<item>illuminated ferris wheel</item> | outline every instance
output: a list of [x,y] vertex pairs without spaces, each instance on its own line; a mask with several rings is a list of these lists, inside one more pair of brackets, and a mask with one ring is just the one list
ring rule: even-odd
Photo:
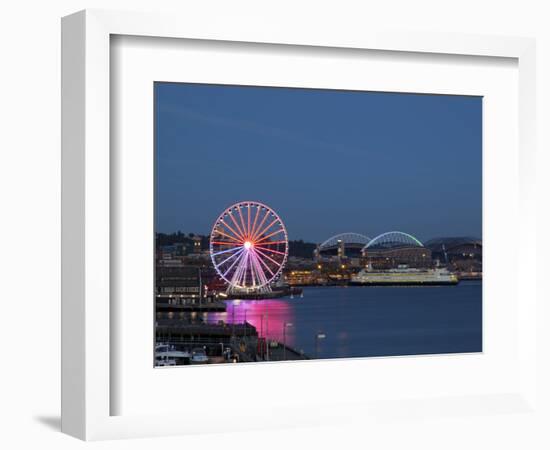
[[210,237],[210,255],[214,266],[220,277],[228,283],[228,291],[267,292],[271,290],[271,283],[278,279],[286,262],[288,254],[288,238],[286,229],[281,219],[272,209],[262,203],[251,201],[237,203],[229,207],[219,216],[214,224]]

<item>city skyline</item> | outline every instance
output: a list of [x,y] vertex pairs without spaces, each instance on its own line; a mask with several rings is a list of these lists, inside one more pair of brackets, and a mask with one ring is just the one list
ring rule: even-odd
[[[168,232],[156,231],[156,235],[161,234],[167,236],[174,236],[181,232],[181,236],[191,239],[193,237],[209,238],[211,233],[204,233],[186,232],[182,230],[174,230],[176,231]],[[446,239],[463,239],[482,240],[476,236],[463,236],[440,235],[438,236],[429,237],[421,242],[423,243],[433,240]],[[396,233],[405,233],[398,230],[387,230],[387,231],[370,235],[365,235],[372,240],[385,234]],[[298,238],[298,239],[289,238],[289,242],[297,242],[301,241],[305,244],[320,244],[320,242]],[[351,234],[355,234],[355,232],[343,232],[327,237],[325,241],[341,235]],[[417,236],[410,235],[414,238]],[[356,234],[362,234],[361,232]]]
[[343,232],[357,232],[373,237],[386,231],[401,230],[414,235],[422,241],[443,236],[481,236],[481,130],[482,98],[474,97],[230,86],[188,84],[156,83],[156,231],[164,233],[182,232],[208,235],[216,217],[226,207],[238,201],[255,200],[270,204],[284,220],[291,240],[321,242],[331,236]]

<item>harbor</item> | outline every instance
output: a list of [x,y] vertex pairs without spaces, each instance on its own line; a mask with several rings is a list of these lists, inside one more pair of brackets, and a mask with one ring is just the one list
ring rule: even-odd
[[182,314],[177,317],[157,320],[156,325],[156,337],[157,341],[155,352],[157,366],[250,362],[294,360],[304,360],[309,358],[305,353],[292,347],[284,336],[281,342],[267,333],[268,322],[266,319],[266,334],[259,334],[258,329],[253,323],[257,320],[252,314],[251,321],[234,315],[225,321],[221,319],[213,320],[207,313],[190,315]]
[[[161,237],[157,242],[155,311],[156,315],[155,365],[159,367],[186,365],[196,365],[400,355],[470,352],[481,351],[481,296],[482,290],[481,241],[469,238],[437,239],[423,243],[412,235],[402,232],[388,232],[372,238],[356,233],[345,233],[334,236],[319,244],[281,241],[276,235],[287,233],[283,226],[256,236],[251,230],[248,239],[232,237],[232,230],[215,226],[211,236],[184,236]],[[251,203],[238,204],[245,229],[251,228],[257,214]],[[226,211],[218,223],[233,220]]]
[[[250,362],[400,355],[467,352],[481,351],[482,337],[481,327],[482,321],[481,283],[477,281],[463,281],[457,286],[395,287],[305,287],[303,297],[257,300],[225,300],[226,312],[194,313],[194,325],[188,322],[190,313],[157,322],[157,340],[191,352],[195,347],[204,348],[209,363]],[[183,364],[194,364],[190,359]]]

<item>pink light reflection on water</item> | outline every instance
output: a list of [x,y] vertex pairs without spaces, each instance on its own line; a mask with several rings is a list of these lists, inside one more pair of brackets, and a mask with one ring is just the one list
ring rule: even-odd
[[[294,317],[294,312],[291,306],[287,302],[282,300],[267,299],[265,300],[229,300],[225,301],[227,308],[226,312],[220,313],[209,313],[205,319],[208,323],[217,323],[220,321],[230,324],[240,324],[245,321],[254,326],[257,331],[259,336],[278,341],[283,343],[283,329],[286,324],[293,323]],[[294,331],[292,326],[286,326],[286,343],[292,347],[294,344]]]

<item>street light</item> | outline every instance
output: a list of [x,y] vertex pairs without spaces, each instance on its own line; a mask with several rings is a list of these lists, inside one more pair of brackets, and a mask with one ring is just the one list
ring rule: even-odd
[[[264,314],[261,314],[260,317],[260,329],[259,342],[263,342],[260,340],[263,339],[264,344],[267,345],[267,341],[263,333],[263,324]],[[265,352],[264,351],[263,345],[262,344],[260,348],[261,352],[260,351],[262,357],[263,357]]]
[[266,328],[265,335],[266,355],[266,359],[268,362],[270,358],[269,351],[269,330],[268,332],[269,326],[269,315],[267,311],[265,315],[266,319]]
[[235,336],[235,304],[233,301],[232,308],[232,335]]
[[263,337],[263,322],[264,314],[261,314],[260,317],[261,321],[260,328],[260,337]]
[[293,323],[288,322],[284,322],[283,329],[283,360],[286,360],[286,331],[287,327],[289,327],[293,326]]
[[326,338],[326,334],[321,332],[320,332],[316,334],[315,339],[315,356],[316,360],[318,358],[319,348],[319,340],[324,339]]

